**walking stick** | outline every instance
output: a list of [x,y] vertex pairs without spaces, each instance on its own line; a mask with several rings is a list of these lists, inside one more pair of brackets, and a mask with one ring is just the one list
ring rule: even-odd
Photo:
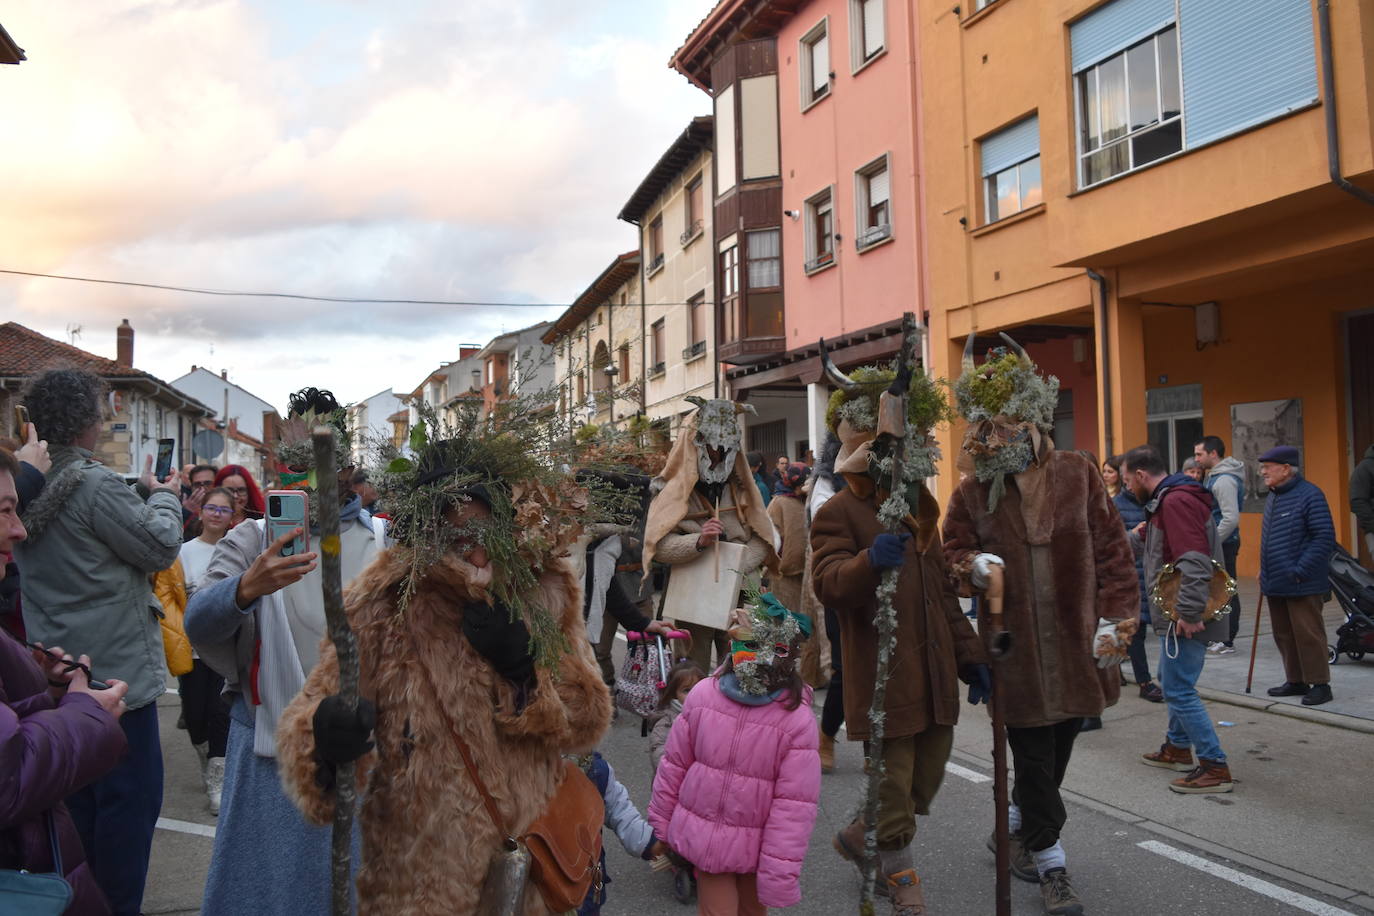
[[1253,676],[1256,660],[1257,650],[1264,597],[1262,590],[1259,595],[1255,616],[1255,626],[1245,692],[1248,696],[1251,692]]
[[[344,612],[342,596],[340,543],[339,492],[334,446],[334,431],[328,426],[316,426],[312,433],[317,481],[320,560],[324,607],[330,638],[337,654],[339,671],[339,694],[348,709],[355,710],[358,703],[359,661],[356,642]],[[351,839],[356,797],[355,762],[337,764],[331,854],[331,913],[335,916],[348,916],[351,912]]]
[[[720,574],[720,537],[718,534],[714,546],[714,582],[718,583]],[[719,522],[720,516],[720,497],[717,496],[714,503],[714,513],[713,517],[715,521]]]
[[994,673],[991,701],[991,716],[993,735],[993,751],[995,822],[996,916],[1010,916],[1010,866],[1008,792],[1006,763],[1007,745],[1004,706],[1004,693],[998,675],[999,663],[1010,654],[1011,638],[1003,623],[1004,570],[1001,566],[993,565],[989,568],[985,596],[988,606],[988,620],[991,637],[988,642]]

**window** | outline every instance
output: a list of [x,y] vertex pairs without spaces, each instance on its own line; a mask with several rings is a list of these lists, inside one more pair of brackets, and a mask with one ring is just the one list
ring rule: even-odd
[[666,361],[666,345],[665,322],[661,317],[651,325],[651,343],[649,376],[656,376],[664,372]]
[[774,229],[746,232],[748,267],[748,285],[750,290],[767,289],[774,289],[781,286],[781,270],[780,229]]
[[699,173],[687,184],[685,196],[685,225],[681,240],[684,246],[702,233],[704,216],[703,183],[703,176]]
[[975,5],[975,11],[980,10],[992,5],[997,0],[976,0]]
[[891,237],[890,206],[889,156],[885,155],[856,172],[856,223],[857,229],[856,248],[860,250]]
[[1183,147],[1179,64],[1176,27],[1171,25],[1160,32],[1085,69],[1076,75],[1079,145],[1079,186],[1086,187],[1180,151]]
[[1177,472],[1186,458],[1192,457],[1192,444],[1204,437],[1202,385],[1192,384],[1146,390],[1148,443],[1156,446],[1164,457],[1170,472]]
[[801,106],[805,109],[826,96],[830,90],[830,67],[828,36],[828,16],[803,37],[800,42],[799,54],[801,77]]
[[577,400],[580,405],[586,398],[586,381],[584,372],[580,371],[577,375]]
[[834,264],[833,239],[834,232],[833,215],[833,188],[827,188],[805,201],[804,210],[805,253],[806,257],[804,268],[808,274]]
[[722,194],[735,185],[737,168],[736,149],[737,139],[735,125],[735,94],[733,84],[720,90],[715,100],[714,122],[715,150],[714,162],[718,193]]
[[618,351],[619,373],[619,384],[624,385],[629,384],[630,372],[630,345],[627,343],[621,345]]
[[646,275],[652,275],[662,267],[664,262],[663,229],[662,215],[660,214],[650,223],[648,235],[649,262],[646,271]]
[[688,301],[688,341],[690,348],[695,349],[696,345],[700,344],[704,352],[705,338],[705,295],[703,291],[691,297]]
[[883,52],[885,48],[884,19],[884,0],[850,0],[851,69],[856,72]]
[[985,138],[980,144],[981,152],[985,223],[991,223],[1041,203],[1042,195],[1038,129],[1038,114],[1025,119]]
[[726,298],[737,295],[739,290],[738,277],[738,246],[733,244],[722,251],[721,256],[721,270],[722,296]]

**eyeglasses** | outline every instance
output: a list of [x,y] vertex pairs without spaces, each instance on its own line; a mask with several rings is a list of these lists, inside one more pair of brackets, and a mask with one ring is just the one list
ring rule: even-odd
[[232,514],[233,510],[231,507],[209,505],[202,508],[203,513],[219,516],[227,516]]
[[225,487],[225,489],[236,497],[245,497],[248,493],[248,489],[245,487]]
[[193,489],[208,489],[214,487],[213,480],[209,481],[194,481],[190,484]]

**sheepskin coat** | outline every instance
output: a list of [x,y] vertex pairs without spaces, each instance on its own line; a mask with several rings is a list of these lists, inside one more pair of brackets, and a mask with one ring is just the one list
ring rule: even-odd
[[[1004,625],[1014,639],[1010,657],[994,665],[994,675],[1005,689],[1007,726],[1023,728],[1045,726],[1071,718],[1097,716],[1120,697],[1117,668],[1099,669],[1091,653],[1098,617],[1118,622],[1139,617],[1139,589],[1134,560],[1121,520],[1109,498],[1099,472],[1092,462],[1074,452],[1048,450],[1030,470],[1011,476],[994,513],[987,510],[989,485],[969,476],[954,490],[943,526],[945,556],[949,566],[969,590],[968,576],[974,555],[985,552],[999,556],[1005,563]],[[986,602],[980,602],[980,614],[986,615]],[[990,629],[983,615],[982,630]]]
[[[939,504],[923,487],[917,516],[906,523],[912,536],[906,542],[894,603],[897,613],[897,629],[885,699],[886,735],[893,738],[914,736],[935,725],[955,726],[960,712],[958,671],[988,660],[960,605],[945,569],[938,530]],[[811,531],[815,592],[826,607],[834,611],[840,625],[845,715],[849,740],[868,740],[879,645],[874,621],[878,605],[876,593],[882,574],[869,563],[869,547],[886,529],[878,519],[878,505],[871,482],[864,476],[850,475],[848,487],[831,497],[814,516]]]
[[[565,558],[555,560],[539,579],[540,599],[558,621],[570,647],[553,672],[541,667],[523,709],[517,711],[515,691],[464,638],[461,627],[464,604],[488,597],[476,569],[452,553],[431,568],[401,615],[396,596],[409,567],[407,551],[397,547],[383,553],[345,592],[346,609],[360,649],[361,692],[377,705],[376,748],[359,760],[363,854],[357,882],[359,914],[452,914],[476,912],[481,886],[502,839],[465,767],[450,728],[458,729],[509,829],[519,835],[543,812],[563,770],[560,754],[590,751],[611,722],[611,702],[590,649],[583,622],[581,587]],[[317,786],[312,717],[322,697],[338,692],[338,658],[327,640],[322,643],[320,661],[281,718],[277,739],[280,771],[286,791],[311,822],[325,824],[332,818],[333,796]],[[525,916],[547,913],[537,891],[526,894]]]

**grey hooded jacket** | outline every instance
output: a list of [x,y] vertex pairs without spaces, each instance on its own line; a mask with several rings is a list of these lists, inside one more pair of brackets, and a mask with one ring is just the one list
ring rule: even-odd
[[99,679],[117,678],[130,684],[126,702],[134,710],[153,702],[165,691],[165,657],[159,622],[162,610],[151,589],[149,575],[172,566],[182,545],[182,515],[179,497],[170,490],[156,489],[145,502],[118,474],[94,460],[88,450],[63,446],[52,451],[53,464],[44,491],[26,507],[23,519],[30,536],[16,545],[16,557],[22,571],[22,602],[28,639],[60,647],[74,656],[91,655],[93,675]]

